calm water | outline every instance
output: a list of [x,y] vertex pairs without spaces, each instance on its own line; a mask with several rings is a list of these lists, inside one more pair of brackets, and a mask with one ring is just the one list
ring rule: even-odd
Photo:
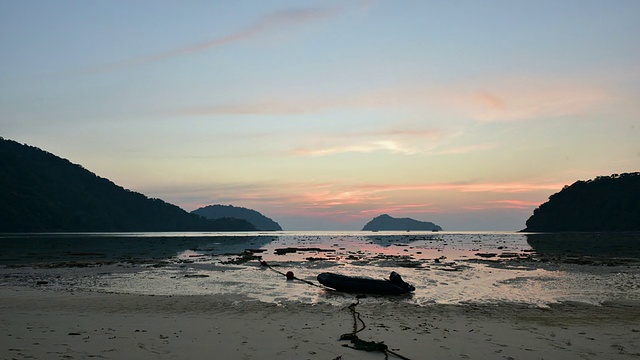
[[[424,305],[435,303],[488,303],[511,302],[543,306],[553,302],[574,301],[597,304],[605,301],[640,300],[640,234],[557,234],[418,232],[270,232],[266,233],[139,233],[0,235],[0,286],[30,286],[78,291],[93,291],[172,295],[213,294],[238,294],[254,300],[280,303],[289,301],[312,303],[323,302],[342,304],[353,296],[336,293],[298,281],[287,281],[280,273],[292,270],[297,277],[317,284],[315,277],[324,271],[386,279],[391,271],[396,271],[416,287],[415,295],[393,299]],[[266,261],[272,269],[260,266],[260,260]]]

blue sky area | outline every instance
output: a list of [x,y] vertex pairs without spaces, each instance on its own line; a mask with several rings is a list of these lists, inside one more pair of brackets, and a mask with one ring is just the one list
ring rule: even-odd
[[520,230],[534,209],[565,186],[577,180],[640,170],[640,1],[233,1],[0,1],[0,136],[45,149],[130,189],[170,202],[190,211],[209,204],[229,204],[257,209],[280,223],[286,230],[359,230],[370,218],[383,213],[435,222],[447,230]]

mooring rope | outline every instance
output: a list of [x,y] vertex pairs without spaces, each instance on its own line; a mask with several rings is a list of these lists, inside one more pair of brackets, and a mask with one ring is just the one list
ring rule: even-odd
[[[385,354],[385,360],[388,360],[388,355],[390,354],[404,360],[411,360],[389,349],[387,345],[382,341],[378,342],[361,340],[357,335],[357,333],[365,329],[367,324],[360,318],[360,313],[355,309],[359,302],[360,297],[356,297],[356,302],[351,304],[348,308],[351,311],[353,319],[353,332],[341,335],[340,340],[349,340],[354,346],[344,345],[343,346],[358,350],[362,350],[368,352],[379,351]],[[362,327],[358,330],[358,322],[362,323]]]
[[[362,331],[366,328],[366,324],[361,318],[360,313],[355,309],[357,305],[359,305],[361,296],[356,296],[356,302],[348,306],[348,308],[351,312],[353,317],[353,332],[341,335],[340,340],[350,340],[353,346],[345,345],[342,346],[357,350],[361,350],[369,352],[379,351],[385,354],[385,360],[388,360],[388,355],[391,354],[403,360],[411,360],[389,349],[387,345],[382,341],[379,342],[362,340],[358,338],[357,333]],[[261,266],[266,267],[274,272],[284,276],[289,280],[297,280],[316,287],[326,289],[325,287],[306,280],[295,277],[292,271],[284,273],[275,269],[265,261],[261,261]],[[358,330],[358,321],[363,326]]]
[[303,279],[298,278],[294,276],[293,272],[290,271],[286,273],[284,273],[275,269],[271,266],[265,261],[261,261],[261,266],[266,267],[271,270],[279,274],[284,276],[289,280],[297,280],[316,287],[323,288],[325,288],[322,286],[314,283]]

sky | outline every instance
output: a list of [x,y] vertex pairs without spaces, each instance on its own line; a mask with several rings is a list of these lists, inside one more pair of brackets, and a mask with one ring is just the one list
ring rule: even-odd
[[379,214],[430,221],[452,231],[522,230],[532,211],[567,184],[610,174],[640,171],[640,0],[430,1],[270,1],[110,0],[84,1],[0,0],[0,136],[51,152],[131,190],[178,205],[188,212],[213,203],[253,208],[278,222],[286,230],[358,230]]

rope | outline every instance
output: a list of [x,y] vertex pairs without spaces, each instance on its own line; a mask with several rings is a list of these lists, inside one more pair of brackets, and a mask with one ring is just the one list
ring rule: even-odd
[[[354,335],[359,332],[365,329],[366,325],[360,316],[360,313],[355,310],[355,307],[360,304],[359,303],[360,297],[356,297],[356,303],[352,303],[349,307],[350,311],[351,310],[352,314],[356,315],[354,318],[354,331],[353,333]],[[358,321],[362,324],[362,329],[361,327],[358,331],[357,327],[356,316]]]
[[[410,360],[410,359],[392,351],[388,347],[383,341],[379,342],[362,340],[358,338],[357,333],[362,331],[366,328],[366,324],[361,318],[360,313],[356,310],[356,306],[359,305],[360,296],[356,296],[356,302],[348,306],[348,308],[351,312],[353,317],[353,329],[352,333],[348,333],[341,335],[340,340],[349,340],[354,346],[350,346],[346,344],[342,346],[357,350],[361,350],[369,352],[379,351],[385,354],[385,360],[388,360],[388,355],[391,354],[402,360]],[[316,287],[325,289],[325,287],[306,280],[295,277],[292,272],[284,273],[273,268],[265,261],[261,261],[261,266],[266,267],[274,272],[284,276],[288,279],[297,280]],[[363,326],[358,330],[358,322]]]
[[[359,305],[359,301],[360,297],[356,297],[356,302],[352,304],[348,307],[352,314],[353,320],[353,332],[341,335],[340,340],[349,340],[354,346],[344,345],[343,346],[357,350],[361,350],[369,352],[379,351],[385,354],[385,360],[388,360],[388,355],[390,354],[404,360],[411,360],[393,351],[388,348],[388,347],[383,341],[379,342],[361,340],[356,334],[366,328],[366,324],[361,318],[359,312],[355,310],[356,306]],[[358,322],[362,323],[362,327],[358,330]]]
[[324,288],[324,287],[311,282],[303,279],[298,278],[294,276],[293,279],[296,280],[300,281],[313,286],[320,288]]
[[267,262],[262,261],[260,265],[266,267],[269,269],[279,274],[284,276],[288,279],[297,280],[306,283],[306,284],[320,288],[325,288],[322,286],[314,283],[303,279],[298,278],[292,275],[289,275],[275,269],[266,263]]

